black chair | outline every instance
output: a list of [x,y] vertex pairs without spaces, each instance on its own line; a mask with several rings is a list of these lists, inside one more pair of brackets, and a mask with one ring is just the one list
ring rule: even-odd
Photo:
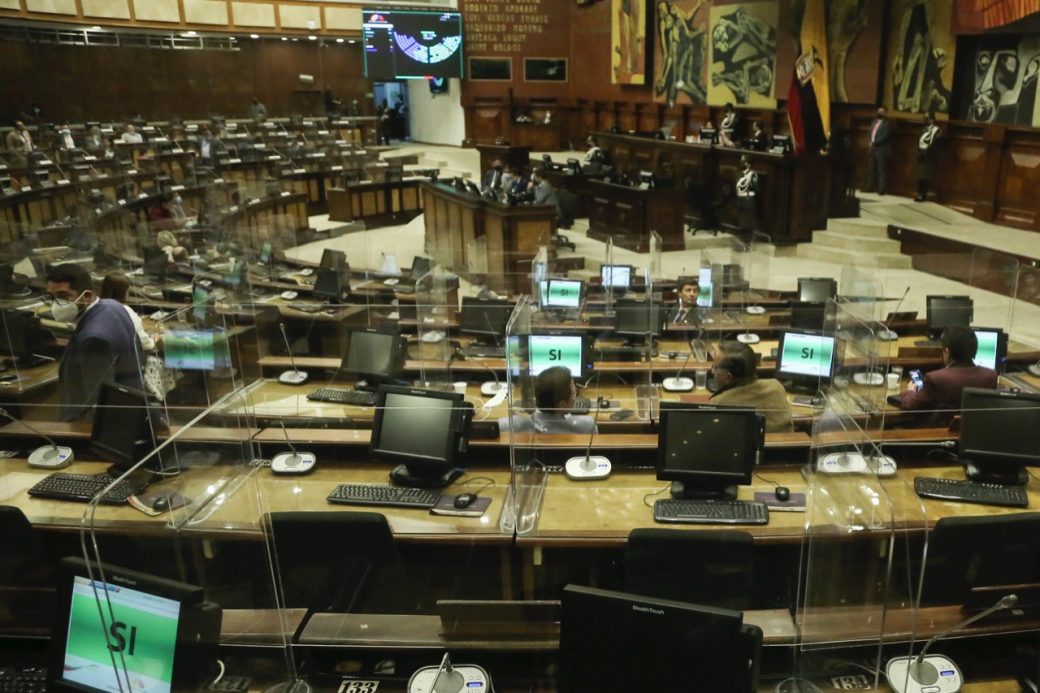
[[624,591],[651,597],[676,600],[729,609],[746,609],[752,606],[754,582],[752,535],[748,532],[725,530],[682,530],[649,528],[632,530],[629,535],[625,555]]
[[333,612],[402,613],[396,608],[409,594],[404,582],[402,565],[386,518],[379,513],[339,511],[273,512],[265,516],[268,540],[276,570],[275,584],[283,607],[303,607],[315,612]]
[[31,523],[19,508],[11,506],[0,506],[0,585],[29,586],[44,587],[53,586],[56,564],[50,559]]
[[685,219],[686,229],[694,235],[699,230],[711,231],[716,237],[719,232],[719,218],[720,212],[725,203],[724,199],[720,201],[715,199],[710,185],[696,180],[687,176],[684,180],[684,198],[686,210]]
[[[558,213],[558,228],[569,229],[573,226],[576,207],[576,198],[570,191],[561,189],[557,191]],[[576,245],[562,234],[557,234],[556,239],[556,243],[557,247],[569,247],[572,252],[576,251]]]

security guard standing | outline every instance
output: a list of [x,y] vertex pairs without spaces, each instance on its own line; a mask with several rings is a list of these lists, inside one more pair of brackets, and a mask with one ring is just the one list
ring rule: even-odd
[[741,156],[741,162],[742,170],[738,177],[735,188],[737,200],[738,222],[741,233],[745,238],[750,239],[757,228],[757,198],[759,190],[759,182],[758,175],[752,168],[748,156]]

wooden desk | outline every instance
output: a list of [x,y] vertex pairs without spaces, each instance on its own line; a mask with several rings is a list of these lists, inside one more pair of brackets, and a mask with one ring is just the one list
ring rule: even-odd
[[412,179],[381,183],[370,182],[348,183],[346,188],[329,188],[328,193],[329,220],[346,222],[363,221],[367,228],[406,223],[423,211],[423,200],[420,184],[424,179]]
[[661,235],[663,251],[683,250],[685,246],[684,233],[684,204],[682,198],[676,195],[674,190],[666,189],[644,191],[637,188],[609,183],[597,180],[588,180],[588,185],[592,200],[588,237],[604,241],[612,238],[615,244],[626,249],[642,253],[649,252],[651,232],[655,231]]

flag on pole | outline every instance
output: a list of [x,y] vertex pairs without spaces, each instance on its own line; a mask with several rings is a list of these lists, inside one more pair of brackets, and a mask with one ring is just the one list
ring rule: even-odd
[[787,110],[796,152],[817,151],[825,147],[830,128],[829,74],[827,68],[826,21],[823,0],[806,0],[801,29],[800,54],[796,62],[788,94]]

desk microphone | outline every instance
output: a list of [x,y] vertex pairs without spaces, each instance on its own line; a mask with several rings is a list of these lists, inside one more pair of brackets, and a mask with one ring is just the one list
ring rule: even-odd
[[298,452],[289,437],[283,420],[279,421],[284,437],[292,452],[278,454],[272,459],[271,468],[275,474],[306,474],[314,468],[316,461],[316,456],[309,452]]
[[0,408],[0,415],[16,423],[20,423],[32,432],[46,440],[51,445],[38,447],[28,455],[28,463],[30,467],[46,469],[58,469],[66,467],[73,462],[74,456],[71,448],[57,445],[52,438],[25,421],[17,419],[8,413],[6,409]]
[[666,392],[688,392],[694,389],[694,381],[687,377],[681,377],[682,372],[684,371],[693,355],[692,349],[688,354],[682,365],[674,377],[665,378],[661,383]]
[[292,385],[301,385],[308,381],[308,373],[298,370],[283,322],[279,322],[279,326],[284,342],[286,346],[292,369],[282,372],[277,380],[282,383]]
[[886,665],[886,676],[891,687],[895,693],[921,693],[925,691],[936,691],[942,693],[958,693],[961,689],[963,677],[957,665],[945,655],[927,655],[928,650],[934,643],[953,632],[963,628],[995,612],[1013,607],[1018,603],[1017,594],[1010,594],[1004,596],[990,608],[936,635],[926,642],[921,652],[917,657],[909,656],[892,658]]
[[[501,393],[504,393],[507,389],[507,385],[501,382],[496,372],[485,364],[482,364],[484,368],[491,372],[494,378],[494,382],[486,382],[481,385],[481,393],[486,396],[496,396]],[[495,340],[496,346],[500,346],[500,341],[497,332],[491,322],[486,311],[483,314],[484,319],[493,335]],[[497,401],[501,402],[501,398]]]
[[888,318],[884,324],[884,329],[877,334],[877,339],[881,341],[894,341],[898,339],[898,334],[890,329],[890,325],[897,314],[910,289],[910,286],[908,286],[896,306],[896,310],[892,311]]
[[[611,462],[606,456],[591,456],[591,450],[594,438],[597,432],[597,420],[600,409],[598,405],[593,416],[593,425],[585,455],[572,457],[565,462],[565,472],[569,479],[582,481],[605,479],[611,473]],[[597,387],[602,369],[596,373]]]

